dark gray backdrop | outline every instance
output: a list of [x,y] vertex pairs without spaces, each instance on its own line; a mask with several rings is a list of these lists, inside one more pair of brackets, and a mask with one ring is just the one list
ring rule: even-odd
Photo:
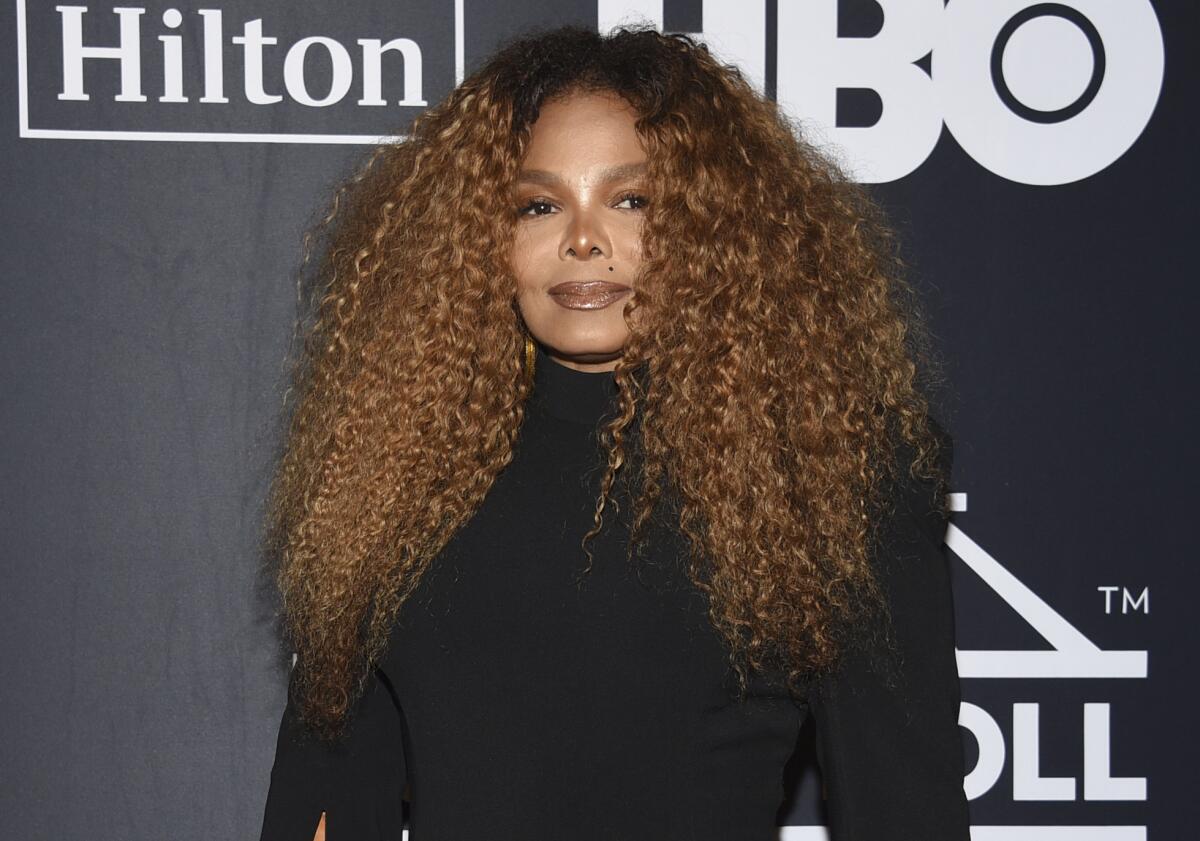
[[[3,815],[14,838],[257,838],[283,692],[281,661],[255,577],[255,550],[303,230],[366,147],[355,140],[401,131],[422,106],[363,106],[361,39],[411,39],[426,102],[436,102],[502,39],[532,24],[610,22],[630,3],[418,0],[329,3],[256,0],[121,7],[137,27],[142,101],[123,100],[117,59],[71,57],[70,17],[79,20],[81,46],[117,46],[122,18],[110,4],[72,12],[35,0],[0,5],[8,71],[0,88],[5,119],[0,384],[0,521],[7,586],[3,589]],[[899,170],[869,180],[899,227],[954,386],[941,411],[957,442],[953,484],[959,509],[951,527],[972,815],[976,838],[1059,838],[1053,827],[1093,827],[1071,839],[1186,838],[1193,829],[1190,644],[1196,413],[1191,208],[1196,182],[1194,6],[1137,0],[1052,3],[952,1],[936,49],[916,48],[939,24],[940,2],[666,0],[659,24],[670,31],[703,32],[759,73],[764,91],[799,107],[805,79],[829,92],[826,128],[866,159],[870,149]],[[904,58],[940,84],[934,97],[909,99],[870,64],[899,31],[916,51]],[[779,823],[799,828],[820,823],[817,781],[803,745],[792,767]],[[352,64],[352,87],[335,105],[304,105],[338,85],[329,42],[310,47],[301,78],[285,79],[285,53],[304,37],[334,38]],[[263,90],[279,102],[251,101],[242,47],[231,40],[255,19],[277,43],[263,45]],[[963,70],[1004,37],[1010,48],[998,73],[972,89]],[[393,103],[403,95],[398,52],[383,57],[382,92]],[[61,99],[77,59],[88,99]],[[220,12],[222,27],[205,71],[205,28]],[[1041,125],[1063,130],[1022,147],[1021,132]],[[1166,58],[1161,75],[1145,35],[1148,19]],[[821,838],[821,830],[790,829],[783,838]],[[174,82],[188,102],[161,101]],[[177,71],[162,57],[179,45]],[[908,148],[924,130],[930,149]]]

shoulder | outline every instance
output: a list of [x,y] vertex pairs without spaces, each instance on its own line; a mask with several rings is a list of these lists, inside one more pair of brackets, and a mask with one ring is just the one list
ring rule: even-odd
[[914,473],[911,467],[917,455],[912,445],[898,436],[891,469],[885,472],[872,522],[869,560],[881,603],[871,600],[870,618],[847,631],[847,645],[890,679],[922,660],[928,652],[953,646],[952,588],[945,539],[949,521],[948,480],[953,456],[952,439],[941,424],[931,419],[929,429],[938,442],[933,474]]

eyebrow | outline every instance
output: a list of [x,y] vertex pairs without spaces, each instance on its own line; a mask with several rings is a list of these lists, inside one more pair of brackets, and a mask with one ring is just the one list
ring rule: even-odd
[[[605,183],[633,177],[643,174],[647,167],[645,162],[620,164],[605,168],[600,174],[599,179],[601,183]],[[553,186],[560,185],[563,181],[557,174],[546,170],[534,169],[525,169],[518,172],[518,181]]]

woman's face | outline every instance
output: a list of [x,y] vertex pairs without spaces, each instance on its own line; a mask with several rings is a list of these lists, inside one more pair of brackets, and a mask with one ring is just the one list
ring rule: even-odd
[[591,372],[610,371],[616,366],[629,333],[621,310],[632,296],[641,261],[640,230],[646,201],[641,188],[646,155],[634,127],[636,113],[622,98],[610,93],[580,93],[545,102],[534,125],[516,186],[515,207],[519,215],[510,262],[518,282],[517,299],[525,324],[551,357],[570,368]]

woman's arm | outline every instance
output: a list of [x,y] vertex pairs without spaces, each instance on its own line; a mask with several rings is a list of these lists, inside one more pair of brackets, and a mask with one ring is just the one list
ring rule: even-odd
[[406,776],[400,711],[382,673],[377,670],[371,674],[363,694],[354,708],[344,740],[333,746],[326,745],[301,726],[289,685],[288,701],[283,712],[259,841],[324,841],[327,824],[333,824],[336,838],[351,838],[364,841],[400,837],[402,828],[402,797]]
[[[883,841],[893,839],[921,839],[925,841],[969,841],[969,814],[963,787],[964,761],[961,732],[957,722],[961,697],[955,651],[955,624],[947,552],[943,543],[947,520],[931,508],[934,486],[908,478],[903,470],[893,510],[882,525],[876,563],[892,617],[891,629],[898,659],[894,659],[889,683],[880,667],[879,653],[859,644],[848,648],[840,666],[820,680],[808,698],[817,729],[817,752],[827,793],[827,808],[832,841]],[[950,439],[943,434],[946,471],[950,464]]]

